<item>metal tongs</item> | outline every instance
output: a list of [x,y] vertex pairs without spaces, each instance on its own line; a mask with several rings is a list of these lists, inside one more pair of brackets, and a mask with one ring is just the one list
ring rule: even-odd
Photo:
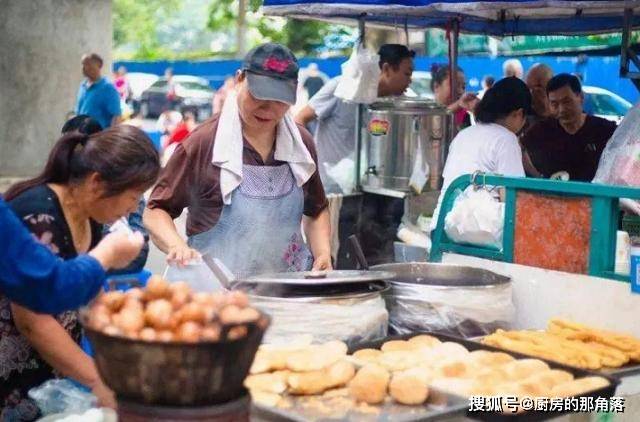
[[232,290],[234,286],[238,281],[235,276],[224,263],[218,259],[213,257],[208,254],[202,254],[201,256],[202,260],[213,273],[224,288],[228,290]]

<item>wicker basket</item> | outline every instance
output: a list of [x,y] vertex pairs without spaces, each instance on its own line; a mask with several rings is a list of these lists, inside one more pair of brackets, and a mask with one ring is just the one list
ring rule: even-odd
[[[227,330],[223,330],[222,340],[218,342],[182,343],[150,342],[108,335],[92,329],[84,324],[86,334],[91,342],[95,354],[94,358],[99,372],[106,385],[113,390],[118,398],[148,404],[179,406],[208,405],[228,402],[241,397],[244,392],[243,384],[264,334],[269,324],[269,319],[264,313],[258,322],[246,325],[248,330],[247,336],[237,340],[226,340]],[[85,323],[87,314],[85,309],[81,314],[81,320]]]

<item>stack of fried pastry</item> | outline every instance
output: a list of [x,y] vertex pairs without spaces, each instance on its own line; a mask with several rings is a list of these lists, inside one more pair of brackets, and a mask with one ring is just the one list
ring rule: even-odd
[[581,324],[559,319],[551,319],[546,331],[509,331],[499,330],[483,339],[483,343],[504,349],[542,358],[585,369],[596,370],[620,367],[631,362],[640,362],[640,340],[628,335],[597,329]]
[[599,377],[577,379],[569,372],[551,369],[545,362],[537,359],[515,359],[507,353],[479,350],[471,352],[458,343],[441,341],[434,337],[426,335],[419,335],[407,340],[395,340],[384,343],[380,349],[360,349],[348,357],[345,344],[338,342],[282,348],[261,347],[245,384],[256,401],[271,406],[283,406],[283,395],[295,395],[335,397],[337,389],[356,403],[375,405],[394,402],[405,405],[420,405],[428,400],[431,388],[463,396],[481,395],[488,396],[546,397],[564,397],[577,395],[610,385],[606,379]]

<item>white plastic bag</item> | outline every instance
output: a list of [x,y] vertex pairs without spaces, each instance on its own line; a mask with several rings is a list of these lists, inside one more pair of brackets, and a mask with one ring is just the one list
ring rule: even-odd
[[37,405],[43,416],[51,414],[66,412],[77,413],[81,413],[90,409],[96,405],[97,401],[96,397],[92,394],[83,390],[68,379],[51,379],[36,387],[29,390],[28,395]]
[[429,170],[429,166],[428,162],[424,159],[422,147],[422,142],[419,142],[417,150],[413,169],[410,177],[409,186],[417,195],[421,194],[424,187],[428,179]]
[[489,246],[502,249],[502,244],[504,217],[504,204],[498,201],[491,193],[484,189],[475,190],[471,186],[457,198],[451,210],[445,218],[445,232],[450,239],[457,243],[465,243],[483,246]]
[[252,304],[266,313],[271,317],[271,324],[266,333],[263,342],[268,343],[284,343],[304,335],[311,335],[315,342],[324,342],[332,340],[341,340],[351,345],[374,340],[386,337],[389,318],[385,305],[384,299],[377,294],[370,297],[358,298],[323,299],[304,301],[293,299],[285,299],[277,297],[250,296]]
[[389,312],[389,327],[394,333],[403,334],[420,331],[430,331],[441,332],[466,338],[490,334],[499,328],[509,329],[514,319],[515,309],[511,283],[479,288],[475,286],[470,287],[458,286],[447,288],[437,285],[401,283],[392,283],[391,288],[385,295]]
[[344,158],[335,165],[331,167],[327,162],[323,163],[326,173],[339,187],[343,194],[349,194],[353,192],[355,188],[355,164],[352,158]]
[[[605,184],[640,187],[640,103],[634,106],[626,115],[603,150],[593,182]],[[640,202],[628,199],[621,199],[620,208],[640,216]]]
[[347,61],[342,64],[342,74],[335,91],[335,96],[349,102],[365,104],[369,104],[375,101],[377,97],[378,82],[380,74],[379,61],[379,55],[358,44]]
[[607,144],[601,156],[596,174],[593,181],[599,183],[628,186],[640,186],[640,104],[637,104],[629,111],[620,124]]

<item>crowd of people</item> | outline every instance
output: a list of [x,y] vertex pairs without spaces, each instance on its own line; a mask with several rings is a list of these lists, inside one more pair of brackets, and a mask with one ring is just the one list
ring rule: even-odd
[[[0,233],[13,241],[0,244],[0,362],[0,420],[35,420],[39,411],[28,395],[28,390],[55,376],[68,376],[90,387],[102,405],[115,406],[113,395],[100,379],[93,360],[78,347],[81,332],[76,308],[98,294],[108,270],[140,271],[146,259],[144,232],[148,230],[151,238],[171,263],[184,264],[204,253],[219,258],[237,275],[282,271],[332,268],[327,192],[335,188],[325,168],[355,154],[356,105],[335,96],[339,77],[326,82],[311,65],[303,86],[313,96],[293,117],[291,111],[299,96],[299,64],[292,52],[280,44],[266,43],[249,52],[235,78],[226,82],[214,101],[217,113],[197,126],[193,115],[168,109],[159,117],[158,128],[165,136],[164,148],[172,152],[162,169],[160,155],[145,132],[134,125],[121,124],[121,101],[129,95],[125,68],[111,84],[102,74],[103,61],[96,53],[82,57],[84,80],[79,87],[74,118],[66,123],[40,175],[12,186],[0,201]],[[452,111],[459,132],[452,142],[444,171],[444,188],[459,175],[481,171],[519,177],[555,177],[564,172],[570,180],[590,181],[595,174],[599,157],[617,125],[584,113],[580,79],[570,74],[555,75],[547,65],[535,64],[525,75],[521,65],[508,60],[502,79],[484,78],[481,98],[465,91],[465,73],[457,68],[455,90],[451,90],[449,65],[432,68],[432,87],[436,102]],[[403,45],[389,44],[380,47],[378,97],[401,96],[411,83],[415,53]],[[132,236],[107,232],[107,227],[125,216],[138,231]],[[188,208],[187,240],[180,235],[173,221]],[[143,193],[151,188],[149,203],[144,202]],[[316,121],[313,135],[304,127]]]

